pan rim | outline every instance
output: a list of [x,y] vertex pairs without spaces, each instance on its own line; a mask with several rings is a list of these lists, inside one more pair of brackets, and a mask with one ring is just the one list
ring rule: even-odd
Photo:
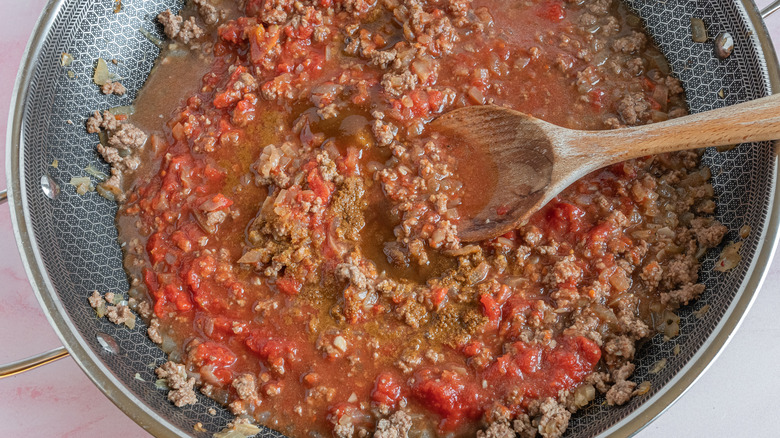
[[[14,235],[26,274],[36,296],[50,324],[79,366],[96,386],[121,410],[149,433],[159,437],[184,436],[188,434],[145,406],[144,402],[113,378],[111,372],[91,349],[85,348],[85,343],[70,319],[63,317],[65,310],[57,298],[54,288],[43,268],[43,262],[29,217],[26,195],[22,189],[24,185],[23,162],[20,152],[23,139],[22,120],[34,67],[50,28],[66,0],[49,0],[36,24],[25,51],[16,79],[10,105],[6,143],[6,168],[8,197]],[[769,196],[769,214],[760,238],[763,243],[751,262],[737,294],[724,315],[696,353],[680,371],[660,391],[623,419],[597,436],[634,436],[673,405],[706,371],[719,356],[743,321],[763,284],[777,248],[780,228],[780,192],[776,188],[780,171],[780,157],[775,153],[775,172]],[[769,79],[768,89],[771,95],[780,90],[780,66],[766,26],[756,5],[752,0],[734,0],[746,14],[764,58],[764,63]]]
[[93,351],[85,347],[85,343],[76,328],[68,318],[64,318],[65,310],[57,298],[52,284],[44,273],[42,256],[34,238],[34,232],[27,214],[27,198],[22,188],[25,182],[22,170],[23,163],[20,152],[24,136],[22,128],[22,120],[37,55],[41,51],[48,32],[66,0],[49,0],[36,23],[24,53],[14,86],[9,112],[6,145],[6,174],[8,198],[14,235],[27,277],[47,319],[64,346],[88,378],[126,415],[148,432],[157,437],[172,437],[187,436],[184,432],[152,410],[144,408],[145,404],[111,376],[111,371],[105,367]]

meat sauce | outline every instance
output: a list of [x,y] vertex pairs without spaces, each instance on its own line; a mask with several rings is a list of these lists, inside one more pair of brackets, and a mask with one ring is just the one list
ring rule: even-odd
[[559,125],[579,129],[601,129],[653,122],[685,114],[684,94],[659,52],[645,37],[639,22],[622,4],[608,0],[470,1],[249,0],[240,9],[227,8],[198,40],[169,47],[140,97],[130,121],[151,134],[138,169],[126,175],[125,198],[117,217],[133,297],[149,303],[151,328],[172,362],[184,364],[203,393],[227,405],[234,414],[293,436],[471,436],[485,428],[495,436],[561,436],[571,415],[603,391],[611,404],[621,404],[637,392],[630,378],[636,342],[655,333],[677,308],[702,293],[697,277],[700,252],[719,243],[725,229],[709,217],[714,208],[708,170],[699,166],[697,153],[686,152],[625,162],[596,172],[577,182],[535,215],[528,225],[493,240],[467,245],[457,239],[457,222],[480,202],[459,198],[464,184],[500,191],[481,157],[453,152],[450,142],[425,128],[430,119],[457,107],[490,103],[505,105]]

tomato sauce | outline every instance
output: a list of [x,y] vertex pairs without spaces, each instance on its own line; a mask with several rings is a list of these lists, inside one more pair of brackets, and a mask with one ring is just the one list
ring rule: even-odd
[[[413,432],[467,437],[496,419],[538,414],[539,402],[591,385],[593,375],[623,365],[607,347],[611,334],[643,338],[617,321],[624,311],[635,319],[660,312],[660,290],[646,287],[639,273],[655,254],[637,234],[656,219],[649,211],[677,194],[643,199],[630,190],[653,173],[692,172],[673,156],[660,168],[650,158],[605,169],[584,178],[536,214],[527,226],[490,241],[465,246],[457,238],[457,221],[472,207],[458,195],[465,184],[498,191],[488,163],[470,167],[468,154],[450,153],[451,143],[424,128],[436,115],[464,105],[501,103],[565,127],[591,129],[650,122],[685,108],[681,89],[656,102],[658,86],[669,89],[668,66],[658,64],[657,49],[645,41],[639,49],[624,48],[640,29],[622,5],[599,2],[414,2],[317,1],[279,9],[286,20],[271,17],[272,2],[253,0],[214,27],[200,54],[182,58],[168,51],[140,98],[134,121],[153,134],[153,144],[129,186],[117,218],[134,295],[150,301],[170,358],[197,374],[203,392],[227,405],[234,413],[297,437],[372,433],[380,419],[399,409],[410,414]],[[233,383],[244,374],[255,377],[257,398],[242,397]],[[629,293],[642,298],[626,307],[616,303]],[[185,90],[169,99],[159,96],[172,85]],[[584,330],[582,312],[594,315]]]

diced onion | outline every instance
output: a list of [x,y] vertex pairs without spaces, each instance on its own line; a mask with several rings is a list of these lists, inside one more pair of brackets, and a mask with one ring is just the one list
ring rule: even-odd
[[700,43],[706,42],[708,38],[706,29],[704,21],[701,18],[693,17],[690,19],[691,27],[691,36],[693,41]]
[[107,64],[105,60],[101,58],[98,58],[94,72],[93,80],[96,85],[102,86],[109,82],[109,73]]
[[164,44],[161,40],[153,35],[148,31],[146,29],[140,28],[139,31],[144,37],[156,46],[161,49],[163,48]]
[[714,270],[720,272],[725,272],[737,266],[741,260],[741,255],[739,252],[743,242],[733,242],[725,247],[721,253],[719,259],[715,265]]
[[74,59],[72,55],[68,53],[62,53],[61,56],[61,66],[63,67],[67,67],[71,65]]
[[666,366],[667,360],[666,358],[661,359],[655,363],[649,372],[651,374],[656,374],[659,372]]
[[86,194],[86,193],[91,191],[95,191],[95,188],[91,181],[89,177],[72,177],[69,184],[75,187],[77,194],[82,195]]
[[706,313],[710,310],[710,305],[705,305],[700,308],[700,309],[693,312],[694,314],[697,319],[702,319]]
[[635,395],[643,395],[650,391],[652,385],[651,382],[647,381],[642,381],[634,392]]

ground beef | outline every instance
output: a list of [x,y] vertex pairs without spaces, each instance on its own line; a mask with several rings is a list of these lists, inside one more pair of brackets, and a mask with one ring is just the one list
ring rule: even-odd
[[687,284],[679,289],[666,293],[661,293],[661,302],[665,305],[670,304],[674,306],[685,305],[696,299],[705,291],[705,284],[698,283],[700,284]]
[[669,93],[674,94],[680,94],[684,92],[680,80],[672,76],[667,76],[664,81],[669,90]]
[[408,437],[408,433],[412,425],[412,420],[409,415],[402,411],[397,411],[386,419],[382,419],[378,421],[376,429],[374,433],[374,438],[404,438]]
[[372,127],[372,131],[376,139],[379,146],[389,146],[393,141],[398,130],[397,127],[390,123],[386,123],[380,120],[374,120]]
[[120,96],[125,94],[127,90],[121,83],[108,81],[101,88],[102,93],[107,95],[112,94],[118,95]]
[[676,257],[669,263],[662,281],[665,287],[672,288],[681,285],[685,285],[695,283],[698,278],[698,262],[693,258],[682,255]]
[[394,97],[400,97],[406,92],[415,88],[419,78],[409,70],[405,70],[400,73],[396,73],[390,72],[385,74],[382,78],[381,84],[387,94]]
[[194,391],[195,379],[187,376],[186,367],[182,364],[169,361],[156,369],[155,371],[159,379],[166,379],[168,387],[171,389],[168,394],[168,399],[178,407],[197,403],[197,398]]
[[261,5],[257,11],[251,11],[259,17],[262,22],[270,24],[281,24],[288,20],[288,13],[292,10],[293,0],[263,0],[265,1],[255,3]]
[[600,393],[606,393],[609,388],[609,383],[611,382],[611,378],[609,374],[602,372],[595,372],[586,378],[585,383],[593,385]]
[[108,305],[106,315],[111,322],[118,325],[121,324],[125,324],[130,321],[135,319],[135,315],[132,312],[127,305],[121,304],[115,306]]
[[634,358],[635,348],[633,340],[624,336],[619,336],[606,341],[603,348],[606,355],[605,359],[608,364],[614,364],[632,360]]
[[90,116],[86,123],[88,133],[98,133],[102,130],[108,131],[110,132],[118,129],[121,122],[117,120],[113,114],[108,111],[104,111],[102,115],[99,111],[94,111],[91,117]]
[[160,333],[160,324],[159,319],[153,317],[150,321],[149,326],[147,330],[147,334],[152,341],[158,344],[162,344],[163,339]]
[[333,434],[334,434],[336,438],[353,438],[355,433],[355,429],[353,423],[347,423],[345,424],[339,423],[334,426]]
[[198,12],[204,22],[208,25],[212,25],[216,24],[219,20],[225,17],[225,11],[218,10],[218,8],[211,4],[209,0],[192,0],[194,4],[198,7]]
[[519,438],[535,438],[537,435],[537,428],[533,426],[532,422],[527,414],[520,414],[512,423],[513,429],[516,433]]
[[639,93],[628,93],[619,101],[617,109],[618,113],[622,118],[624,123],[630,125],[635,125],[647,121],[651,107],[644,95]]
[[317,114],[324,120],[331,119],[337,117],[339,113],[338,109],[338,105],[334,104],[329,104],[324,107],[317,110]]
[[606,395],[606,400],[609,405],[623,405],[629,400],[633,393],[636,383],[624,380],[625,381],[619,381],[610,388]]
[[631,35],[618,39],[613,43],[612,48],[616,51],[628,54],[636,53],[644,49],[647,43],[647,38],[645,34],[639,32],[633,31]]
[[94,290],[88,299],[90,304],[92,308],[97,309],[102,306],[106,306],[106,302],[104,299],[97,290]]
[[158,20],[164,27],[164,32],[168,38],[186,45],[193,41],[203,37],[205,33],[203,29],[196,24],[194,16],[184,20],[181,16],[173,14],[170,10],[166,10],[157,15]]
[[555,284],[567,283],[576,284],[582,275],[582,270],[574,261],[574,257],[568,257],[556,263],[553,269],[553,278]]
[[[143,318],[148,320],[152,317],[153,313],[150,303],[147,301],[143,301],[139,303],[137,303],[136,312]],[[130,299],[133,300],[135,299]]]
[[651,335],[651,331],[647,324],[639,318],[633,308],[629,310],[621,311],[618,312],[618,325],[623,332],[630,335],[635,341]]
[[635,369],[635,364],[628,362],[621,367],[616,369],[613,369],[612,374],[612,380],[616,382],[627,380],[633,373]]
[[370,56],[373,64],[378,66],[383,69],[387,69],[395,60],[397,56],[397,51],[394,49],[390,50],[373,51]]
[[591,13],[597,16],[602,16],[607,14],[612,3],[612,0],[593,0],[585,4],[586,9]]
[[122,187],[123,173],[136,170],[140,163],[139,155],[148,138],[146,134],[134,125],[125,121],[118,120],[108,111],[104,111],[102,115],[96,110],[86,123],[87,133],[99,133],[102,129],[107,133],[108,145],[98,144],[96,148],[98,152],[105,161],[111,165],[111,176],[97,187],[100,194],[112,200],[123,201],[125,197]]
[[640,76],[645,70],[645,62],[643,58],[634,58],[626,61],[626,69],[631,75],[636,76]]
[[243,400],[250,401],[256,400],[258,396],[255,376],[251,374],[246,373],[239,376],[233,380],[232,385],[235,389],[239,398]]
[[539,408],[541,416],[534,420],[540,435],[545,438],[556,438],[562,436],[568,425],[571,414],[567,409],[552,398],[548,398],[542,402]]
[[143,147],[148,137],[145,133],[134,125],[130,123],[122,122],[117,129],[109,132],[108,141],[109,145],[118,149],[128,149],[130,150],[139,149]]
[[504,419],[505,420],[493,422],[489,425],[487,429],[478,431],[476,436],[479,438],[512,438],[516,437],[515,430],[510,426],[509,421]]
[[719,245],[728,230],[727,228],[718,222],[707,218],[696,218],[691,221],[691,225],[694,233],[700,246],[706,248],[711,248]]

